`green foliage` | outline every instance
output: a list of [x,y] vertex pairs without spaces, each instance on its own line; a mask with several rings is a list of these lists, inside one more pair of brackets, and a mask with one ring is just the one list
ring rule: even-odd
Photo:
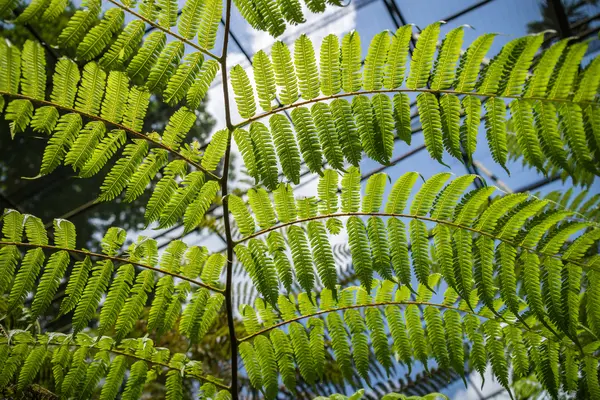
[[[465,364],[483,377],[488,369],[507,390],[516,379],[534,376],[552,399],[564,394],[593,398],[600,396],[597,371],[600,312],[598,196],[552,193],[545,199],[526,194],[495,194],[496,187],[469,189],[478,177],[439,173],[417,185],[418,172],[405,173],[388,188],[388,176],[381,172],[369,174],[363,193],[361,173],[363,154],[385,168],[393,164],[396,139],[411,145],[412,134],[421,129],[429,156],[443,165],[449,155],[468,165],[473,161],[482,117],[491,158],[508,172],[515,157],[549,176],[557,171],[579,183],[593,182],[600,169],[600,109],[597,103],[600,63],[596,58],[580,69],[588,44],[562,41],[539,53],[544,34],[512,39],[490,62],[484,62],[496,34],[483,34],[463,51],[464,26],[449,30],[438,47],[441,21],[422,29],[407,67],[413,25],[373,36],[363,66],[360,34],[327,35],[319,45],[319,60],[309,36],[300,35],[292,51],[282,40],[254,55],[251,76],[243,66],[226,64],[232,1],[187,0],[180,13],[176,0],[121,1],[105,9],[99,0],[88,0],[70,19],[55,41],[62,57],[47,66],[46,47],[36,40],[26,40],[21,48],[0,40],[0,89],[1,107],[13,138],[31,129],[47,138],[39,176],[68,165],[81,179],[103,174],[98,201],[135,201],[151,187],[144,213],[148,227],[220,232],[228,247],[214,253],[178,239],[168,240],[160,258],[157,240],[142,236],[127,243],[125,229],[109,228],[97,253],[76,247],[75,225],[58,218],[49,232],[40,219],[8,209],[3,215],[0,245],[0,293],[5,301],[0,350],[0,391],[12,386],[21,395],[39,380],[62,397],[139,399],[153,380],[164,384],[166,399],[182,399],[192,380],[199,380],[200,398],[232,399],[256,389],[267,399],[277,398],[282,383],[295,397],[304,385],[322,389],[321,383],[367,387],[400,364],[465,378]],[[299,0],[233,0],[238,12],[253,27],[279,37],[289,25],[306,22]],[[207,146],[183,142],[199,118],[197,112],[219,70],[223,77],[226,126],[216,131]],[[189,359],[210,337],[231,362],[231,386],[203,370],[208,360]],[[63,0],[33,0],[11,23],[55,20],[67,5]],[[229,185],[234,141],[252,183],[245,193]],[[151,99],[170,106],[164,125],[144,128]],[[315,197],[300,197],[297,191],[306,164],[307,172],[320,175]],[[310,12],[324,12],[327,5],[343,6],[339,0],[306,0]],[[11,18],[16,2],[0,3],[0,16]],[[67,321],[66,334],[50,331],[56,321]],[[349,261],[353,275],[346,279],[339,263]],[[154,346],[154,340],[173,345],[173,350]],[[224,223],[209,213],[222,208]],[[331,235],[348,239],[336,248]],[[175,349],[179,336],[188,348]],[[224,13],[224,33],[216,35]],[[223,55],[212,54],[213,47],[223,48]],[[413,113],[422,126],[413,129]],[[236,371],[238,352],[244,367]],[[391,393],[382,399],[406,398]],[[348,398],[361,399],[364,390]]]

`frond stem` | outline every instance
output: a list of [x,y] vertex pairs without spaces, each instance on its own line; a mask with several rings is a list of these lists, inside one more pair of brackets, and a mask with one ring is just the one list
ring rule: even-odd
[[172,276],[189,282],[195,285],[220,293],[224,293],[224,290],[190,278],[180,274],[166,271],[153,266],[133,261],[126,258],[113,256],[77,249],[71,249],[50,245],[45,245],[21,242],[0,241],[0,246],[9,246],[11,245],[19,247],[40,248],[55,251],[66,251],[72,254],[76,254],[113,261],[126,264],[130,264],[138,267],[155,271],[163,274]]
[[198,163],[178,152],[170,147],[152,139],[142,133],[138,132],[119,123],[114,122],[101,117],[72,108],[63,106],[50,101],[33,98],[22,94],[18,94],[0,91],[0,95],[33,101],[47,106],[51,106],[67,112],[79,114],[89,119],[99,121],[113,126],[126,132],[132,136],[145,140],[157,147],[164,149],[171,153],[174,156],[183,160],[201,171],[215,180],[219,180],[221,178],[207,170]]
[[223,208],[225,235],[227,246],[227,259],[225,293],[225,299],[230,345],[231,379],[230,391],[232,400],[238,400],[238,379],[237,375],[238,367],[238,343],[236,337],[233,304],[232,300],[233,294],[233,252],[234,242],[232,236],[228,200],[228,177],[230,165],[231,144],[233,128],[231,120],[231,109],[229,95],[227,62],[228,46],[230,31],[232,0],[226,0],[226,8],[225,21],[221,63],[222,79],[226,124],[228,129],[228,134],[227,145],[224,160],[223,174],[221,180],[221,185],[223,200]]
[[288,320],[282,321],[239,339],[239,342],[243,342],[265,333],[279,327],[308,318],[329,313],[334,312],[365,307],[377,307],[391,305],[405,305],[432,306],[462,312],[486,319],[493,319],[494,317],[483,315],[475,312],[450,305],[420,301],[413,301],[407,300],[405,301],[399,301],[379,302],[364,304],[354,304],[346,306],[332,308],[325,310],[321,310],[308,314],[299,316]]
[[[235,245],[239,244],[251,239],[288,226],[317,220],[340,217],[361,216],[389,217],[414,219],[424,221],[433,222],[439,224],[445,225],[479,234],[508,244],[531,252],[549,257],[561,259],[563,258],[556,254],[551,254],[539,251],[534,248],[527,247],[511,241],[506,240],[487,232],[445,220],[411,214],[388,213],[382,212],[346,212],[342,213],[324,214],[296,220],[276,225],[259,231],[235,241]],[[577,261],[566,259],[571,263],[584,267],[590,266]]]
[[392,89],[366,90],[351,92],[338,93],[333,95],[320,97],[283,106],[276,108],[270,111],[259,114],[245,120],[235,125],[234,128],[239,128],[247,125],[252,122],[286,110],[310,104],[334,99],[361,95],[365,95],[381,93],[428,93],[439,94],[462,95],[469,95],[487,98],[514,99],[560,103],[574,103],[584,105],[599,104],[595,102],[587,101],[574,102],[568,99],[552,99],[540,97],[509,95],[486,94],[482,93],[450,90],[438,90],[424,88],[420,89]]
[[168,29],[146,18],[140,14],[126,6],[114,0],[108,0],[109,2],[122,9],[126,12],[132,15],[146,23],[156,29],[160,30],[182,42],[199,51],[219,61],[222,59],[218,56],[210,52],[210,51],[199,46],[195,43]]

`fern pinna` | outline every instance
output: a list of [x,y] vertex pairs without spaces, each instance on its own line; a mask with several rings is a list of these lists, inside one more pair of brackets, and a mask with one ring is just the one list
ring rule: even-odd
[[[375,381],[403,367],[467,380],[467,373],[489,373],[511,394],[512,381],[534,376],[551,399],[564,395],[599,399],[600,278],[598,198],[559,192],[544,197],[526,193],[505,193],[490,185],[470,189],[481,176],[440,173],[421,182],[418,171],[406,173],[393,182],[384,172],[362,175],[359,166],[365,158],[388,167],[398,146],[412,146],[412,135],[422,131],[429,156],[443,164],[451,156],[470,166],[479,141],[484,140],[495,162],[508,171],[514,158],[547,175],[559,174],[587,186],[600,174],[600,59],[580,67],[589,43],[563,39],[542,51],[543,33],[515,39],[488,61],[486,57],[497,35],[485,33],[468,46],[463,44],[464,27],[455,27],[440,42],[440,21],[416,33],[412,24],[373,36],[364,59],[359,32],[325,36],[318,50],[308,36],[300,34],[291,50],[282,40],[253,56],[252,75],[241,65],[230,66],[227,59],[232,7],[254,28],[280,37],[288,25],[306,22],[300,0],[186,0],[181,10],[175,0],[106,1],[88,0],[69,19],[53,46],[31,39],[20,48],[5,40],[0,42],[0,105],[13,137],[32,131],[48,138],[38,175],[47,175],[63,165],[84,179],[106,170],[97,201],[133,201],[152,188],[145,210],[146,224],[161,229],[182,224],[186,233],[206,226],[221,233],[227,245],[222,251],[171,240],[161,253],[155,239],[143,236],[127,240],[124,229],[109,228],[96,251],[76,247],[76,226],[61,218],[48,225],[36,217],[10,208],[3,213],[0,246],[0,289],[3,317],[0,345],[0,389],[15,397],[34,387],[57,398],[139,399],[153,380],[163,382],[168,400],[187,398],[190,389],[204,399],[235,399],[255,393],[267,399],[319,392],[358,390],[350,399],[369,395]],[[219,73],[222,81],[226,122],[205,147],[183,141],[198,117],[195,112]],[[0,0],[0,16],[15,24],[55,20],[65,11],[65,1],[33,0],[23,8],[14,0]],[[202,359],[191,359],[190,346],[203,342],[214,329],[226,330],[231,366],[218,377],[205,372]],[[143,132],[143,124],[151,99],[166,103],[172,110],[163,132]],[[246,190],[234,190],[230,177],[236,147],[253,184]],[[190,345],[179,352],[154,345],[156,338],[172,332],[180,334]],[[305,173],[319,175],[316,197],[299,197],[294,191]],[[344,4],[337,0],[305,0],[311,13]],[[58,317],[71,322],[65,333],[46,329]],[[333,235],[347,235],[341,256],[332,243]],[[374,393],[385,399],[407,398],[399,393],[384,394],[377,385]],[[216,46],[221,18],[225,27],[221,46]],[[47,66],[49,49],[60,56]],[[417,41],[408,63],[410,39]],[[222,221],[212,213],[222,208]],[[248,285],[254,294],[243,299]],[[446,397],[436,392],[423,398]]]

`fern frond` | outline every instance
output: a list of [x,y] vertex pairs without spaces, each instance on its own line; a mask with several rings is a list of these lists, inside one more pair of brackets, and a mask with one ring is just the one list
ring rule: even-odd
[[111,40],[114,34],[120,30],[124,21],[124,12],[119,8],[112,8],[107,10],[103,18],[100,23],[87,32],[77,47],[76,53],[79,60],[80,59],[86,61],[92,60],[102,53]]
[[79,114],[72,113],[61,116],[58,122],[54,133],[51,137],[45,150],[42,160],[42,164],[40,170],[40,175],[45,175],[50,173],[60,165],[72,145],[82,126],[82,120]]
[[[319,96],[320,83],[319,80],[319,72],[312,42],[304,33],[296,40],[294,50],[294,63],[298,79],[299,88],[301,97],[306,100],[314,99]],[[321,65],[321,79],[323,79],[323,65]]]
[[244,69],[241,66],[237,65],[231,69],[230,74],[231,83],[235,94],[235,99],[239,113],[242,118],[250,118],[256,113],[256,107],[254,99],[254,95],[250,81]]
[[188,91],[186,99],[187,104],[190,109],[197,109],[200,105],[200,103],[205,97],[211,84],[220,68],[220,64],[215,60],[206,60],[203,64],[194,82]]
[[143,21],[135,20],[127,24],[124,29],[110,46],[99,61],[100,66],[108,70],[120,69],[126,64],[137,49],[145,32]]
[[187,208],[184,215],[184,221],[185,231],[188,232],[195,228],[200,224],[209,208],[216,198],[217,193],[220,189],[219,183],[216,181],[210,181],[205,183],[200,190],[196,198]]
[[24,45],[21,56],[22,68],[22,85],[21,92],[25,95],[35,99],[44,100],[45,96],[46,82],[46,62],[44,49],[40,43],[32,40],[27,40]]
[[388,51],[390,44],[390,39],[388,30],[375,35],[371,42],[365,61],[365,65],[363,75],[363,86],[365,90],[377,90],[383,87],[384,74],[386,65],[386,60]]
[[[186,186],[180,186],[170,199],[166,204],[160,215],[159,222],[159,228],[169,227],[173,225],[185,214],[188,207],[194,200],[203,186],[205,181],[204,174],[200,171],[193,171],[184,178],[182,184]],[[191,215],[189,215],[187,219],[191,217]]]
[[214,171],[217,167],[225,153],[229,138],[229,130],[220,130],[215,133],[207,147],[202,159],[201,163],[202,167],[209,171]]
[[419,114],[422,125],[425,142],[426,147],[431,157],[442,164],[443,148],[442,125],[438,101],[434,94],[428,93],[420,93],[417,97],[417,105],[419,109]]
[[[277,41],[272,45],[271,56],[275,75],[275,79],[277,86],[281,87],[280,100],[283,105],[291,104],[297,100],[299,96],[298,89],[298,84],[290,52],[287,46],[283,42]],[[261,0],[264,1],[271,1],[269,0]]]
[[338,93],[341,89],[341,79],[340,50],[338,37],[332,34],[325,37],[321,45],[320,60],[321,86],[322,93],[326,96],[330,96]]
[[293,108],[291,115],[296,133],[302,157],[310,171],[316,173],[320,174],[323,162],[323,158],[321,148],[319,144],[319,139],[312,115],[308,109],[304,107]]
[[253,67],[254,79],[256,83],[256,88],[260,106],[266,112],[270,111],[273,107],[273,100],[275,100],[276,94],[275,77],[272,64],[267,54],[261,50],[254,55],[253,60]]
[[[182,42],[178,41],[171,42],[167,44],[156,58],[157,47],[162,48],[163,40],[157,38],[156,42],[150,43],[150,47],[144,56],[147,58],[138,62],[146,64],[151,60],[156,59],[149,72],[145,85],[150,92],[156,92],[161,93],[167,85],[170,78],[175,72],[184,53],[184,46]],[[136,73],[139,69],[144,74],[147,67],[145,65],[136,68]],[[137,60],[133,59],[132,64]]]
[[292,131],[291,124],[287,118],[280,114],[275,114],[270,118],[269,122],[274,141],[275,146],[277,153],[284,175],[294,183],[298,185],[300,178],[300,155]]
[[185,56],[182,63],[178,66],[176,71],[170,78],[164,91],[163,95],[167,103],[171,105],[177,104],[180,100],[184,98],[189,89],[192,85],[196,77],[200,70],[204,58],[201,52],[195,52]]
[[195,124],[197,117],[195,113],[184,106],[176,111],[170,118],[168,123],[164,130],[162,143],[174,150],[178,150],[190,129]]
[[143,44],[127,66],[127,72],[132,80],[139,79],[145,79],[148,75],[155,64],[166,43],[166,36],[164,32],[158,30],[150,33],[145,39]]

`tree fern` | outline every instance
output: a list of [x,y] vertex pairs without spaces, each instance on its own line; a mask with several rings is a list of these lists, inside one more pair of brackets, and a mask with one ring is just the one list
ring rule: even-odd
[[[0,247],[0,290],[7,300],[0,345],[0,387],[24,395],[38,384],[54,389],[59,397],[139,398],[153,385],[164,385],[164,398],[178,400],[197,387],[202,398],[233,399],[258,391],[266,398],[276,398],[284,388],[296,396],[367,384],[351,397],[401,398],[401,394],[382,395],[383,375],[396,376],[399,364],[466,379],[465,365],[485,377],[487,370],[506,389],[518,378],[533,376],[551,398],[563,393],[600,397],[597,370],[598,302],[597,197],[567,192],[546,197],[499,192],[491,185],[469,190],[483,181],[472,174],[451,179],[451,173],[436,174],[417,185],[418,172],[406,173],[387,186],[388,176],[382,171],[405,157],[397,154],[396,138],[411,146],[412,135],[423,131],[423,148],[442,165],[447,154],[466,164],[474,163],[482,114],[486,141],[494,161],[508,171],[516,157],[546,175],[572,177],[575,184],[591,183],[598,172],[598,116],[596,100],[600,63],[593,58],[580,68],[589,44],[564,40],[540,52],[545,36],[540,34],[510,40],[490,62],[486,60],[496,34],[485,34],[463,47],[464,27],[450,28],[438,47],[441,21],[425,27],[414,37],[412,24],[373,35],[362,65],[361,38],[354,30],[341,37],[326,34],[319,44],[300,34],[292,49],[285,28],[306,22],[299,0],[186,1],[179,6],[174,0],[111,2],[115,7],[88,0],[67,20],[52,49],[31,38],[19,46],[0,41],[0,101],[12,138],[30,128],[44,137],[40,175],[50,174],[64,163],[83,179],[104,172],[98,200],[134,202],[150,191],[144,210],[146,227],[169,228],[172,235],[217,232],[227,244],[223,249],[195,246],[183,239],[126,238],[125,230],[113,226],[101,240],[98,252],[76,247],[75,225],[57,218],[49,230],[39,218],[9,210],[3,214]],[[283,38],[268,51],[259,51],[252,58],[252,75],[243,65],[230,65],[232,16],[237,12],[254,28]],[[12,0],[0,4],[0,14],[12,24],[57,23],[67,5],[64,0],[36,0],[18,10]],[[190,130],[205,123],[198,113],[220,70],[225,124],[204,143],[185,143]],[[192,358],[212,340],[231,363],[208,364]],[[311,13],[344,4],[338,0],[306,0]],[[166,124],[149,124],[148,112],[168,104]],[[314,197],[299,196],[311,174],[320,176]],[[232,168],[249,174],[248,186],[232,187]],[[363,154],[381,166],[361,176]],[[46,48],[59,59],[46,65]],[[407,58],[411,45],[415,48],[407,71]],[[186,353],[174,353],[181,339]],[[242,158],[231,148],[232,136]],[[64,332],[49,332],[60,323]]]

